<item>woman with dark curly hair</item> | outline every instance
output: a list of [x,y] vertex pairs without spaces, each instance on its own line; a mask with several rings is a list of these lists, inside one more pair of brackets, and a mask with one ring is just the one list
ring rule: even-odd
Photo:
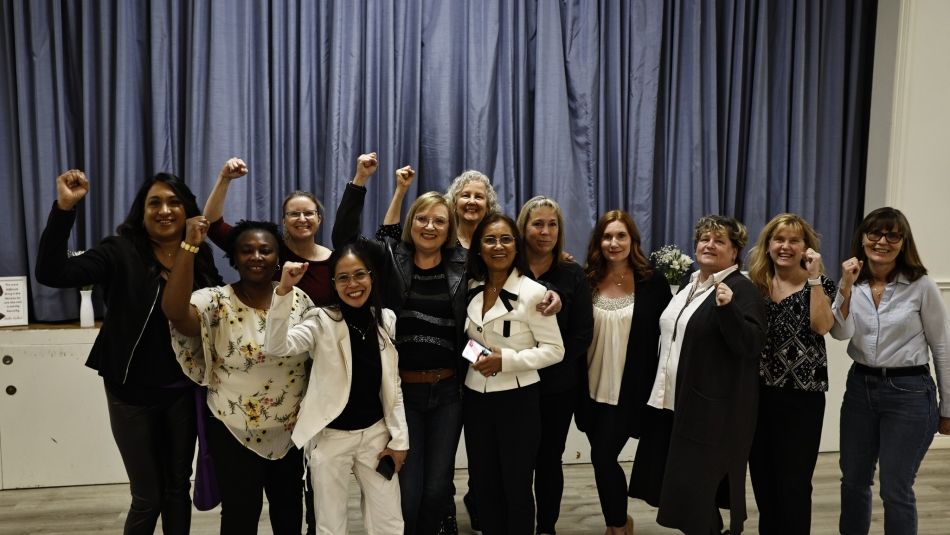
[[[265,323],[274,287],[272,275],[277,269],[281,238],[276,225],[270,222],[240,221],[231,231],[226,243],[226,254],[241,279],[229,285],[190,292],[193,255],[179,255],[172,270],[162,302],[162,309],[172,325],[172,342],[183,370],[196,383],[207,387],[206,433],[221,496],[221,534],[256,534],[265,492],[268,498],[270,523],[274,534],[299,535],[302,521],[303,467],[300,450],[294,446],[291,437],[307,381],[307,353],[302,351],[271,356],[264,352]],[[309,296],[295,287],[289,322],[296,325],[313,305]],[[207,224],[202,218],[187,221],[185,244],[192,248],[204,242]]]
[[191,501],[189,493],[196,434],[194,387],[176,363],[167,322],[160,306],[168,275],[177,256],[193,257],[189,290],[221,284],[208,245],[184,251],[185,219],[202,220],[194,196],[182,180],[172,174],[160,173],[145,181],[136,194],[126,218],[117,229],[117,236],[108,237],[81,255],[68,257],[66,243],[76,215],[75,207],[89,191],[89,183],[83,171],[68,170],[57,178],[58,196],[40,241],[36,270],[37,282],[60,289],[100,283],[104,290],[107,312],[86,364],[103,377],[113,435],[129,477],[132,502],[125,524],[125,534],[152,534],[160,515],[165,534],[186,534],[190,531]]
[[587,352],[587,410],[580,420],[591,445],[591,460],[608,535],[633,533],[633,518],[627,514],[627,483],[617,458],[629,438],[640,438],[644,420],[650,418],[646,404],[657,365],[657,347],[659,336],[659,318],[671,297],[668,283],[661,273],[652,269],[641,249],[641,237],[635,222],[628,213],[620,210],[611,210],[603,215],[596,224],[587,248],[586,279],[593,298],[593,340]]

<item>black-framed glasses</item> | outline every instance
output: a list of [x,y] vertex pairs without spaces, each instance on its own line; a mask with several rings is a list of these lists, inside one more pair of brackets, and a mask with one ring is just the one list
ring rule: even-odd
[[344,273],[338,274],[334,277],[332,279],[337,286],[346,286],[351,280],[357,283],[363,283],[370,279],[371,271],[367,270],[359,270],[351,274]]
[[316,217],[318,213],[316,210],[307,210],[305,211],[289,211],[284,213],[285,217],[292,219],[296,219],[302,217],[309,219]]
[[500,243],[501,245],[505,246],[513,244],[515,240],[514,236],[506,234],[498,237],[494,236],[484,236],[481,241],[484,246],[493,247]]
[[416,215],[413,220],[417,226],[424,228],[430,224],[435,228],[438,229],[444,229],[448,224],[448,219],[441,217],[431,217],[420,215]]
[[883,236],[888,244],[897,244],[904,238],[903,234],[896,232],[869,231],[864,234],[870,242],[878,242]]

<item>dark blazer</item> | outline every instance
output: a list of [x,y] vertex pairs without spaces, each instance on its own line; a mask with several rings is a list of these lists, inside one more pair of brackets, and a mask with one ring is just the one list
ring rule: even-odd
[[[164,282],[161,276],[161,266],[152,258],[143,258],[131,240],[120,236],[106,237],[95,247],[78,256],[67,257],[67,241],[76,216],[76,210],[63,211],[54,204],[39,243],[35,275],[38,283],[57,288],[78,287],[91,284],[101,284],[107,310],[99,333],[85,364],[113,383],[126,384],[133,358],[148,358],[158,351],[166,351],[173,357],[168,326],[160,306],[160,300]],[[196,288],[220,284],[220,277],[215,269],[212,273],[196,274],[195,282]],[[163,339],[162,348],[142,347],[138,342],[143,339]],[[156,328],[154,336],[142,336],[146,328]],[[158,317],[160,321],[149,323],[151,317]]]
[[[332,242],[335,249],[347,243],[361,240],[377,251],[379,265],[377,269],[382,271],[375,279],[381,292],[383,306],[394,311],[398,316],[408,296],[415,267],[413,259],[414,251],[412,245],[386,236],[379,241],[367,239],[360,234],[362,213],[367,189],[348,182],[338,209],[332,232]],[[467,339],[464,332],[467,303],[467,277],[465,269],[467,250],[456,246],[443,252],[443,259],[456,328],[456,352],[457,358],[456,371],[461,386],[470,363],[460,356]]]
[[583,389],[586,393],[586,354],[593,335],[593,320],[591,291],[582,268],[575,262],[555,262],[538,280],[557,292],[562,302],[562,308],[556,315],[565,350],[563,360],[558,363],[538,370],[541,380],[542,395],[562,393],[575,388],[583,381]]
[[720,501],[720,506],[730,506],[731,532],[740,534],[746,515],[745,500],[746,465],[756,423],[759,384],[758,371],[759,356],[765,342],[767,321],[765,302],[751,281],[737,270],[723,280],[734,293],[731,303],[717,307],[714,293],[710,292],[690,320],[684,332],[676,381],[676,393],[672,432],[661,493],[657,523],[691,533],[709,530],[718,488],[725,481],[728,485],[728,505]]

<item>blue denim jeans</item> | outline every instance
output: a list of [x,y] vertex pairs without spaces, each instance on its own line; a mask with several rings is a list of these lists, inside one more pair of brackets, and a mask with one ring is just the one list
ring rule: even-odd
[[861,374],[852,368],[849,372],[841,413],[840,432],[840,468],[842,473],[840,531],[844,535],[868,534],[871,517],[871,488],[876,462],[880,464],[880,493],[884,506],[884,528],[887,535],[917,534],[916,502],[913,487],[917,471],[938,427],[938,415],[935,384],[929,374],[903,377],[878,377]]
[[455,489],[454,482],[455,457],[459,442],[462,424],[462,406],[458,378],[452,378],[432,384],[402,384],[403,399],[409,432],[410,447],[406,461],[399,475],[405,534],[433,535],[438,534],[443,518],[449,513],[454,502]]

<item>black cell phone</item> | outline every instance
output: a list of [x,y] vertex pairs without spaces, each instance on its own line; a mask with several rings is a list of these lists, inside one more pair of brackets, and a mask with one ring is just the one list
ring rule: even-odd
[[395,473],[395,464],[394,460],[391,456],[387,455],[380,459],[376,468],[376,471],[388,480],[391,480]]

